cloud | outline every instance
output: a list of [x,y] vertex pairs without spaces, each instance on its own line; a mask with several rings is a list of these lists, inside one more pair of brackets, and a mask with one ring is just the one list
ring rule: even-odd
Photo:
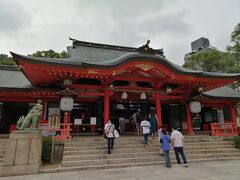
[[11,32],[11,33],[28,27],[31,21],[30,17],[29,16],[21,5],[15,1],[1,0],[0,3],[0,23],[1,21],[0,28],[0,32],[7,34],[7,33]]
[[[174,14],[167,13],[165,9],[165,2],[157,0],[150,0],[146,1],[134,0],[130,1],[124,0],[120,1],[116,0],[109,1],[103,0],[99,1],[95,1],[90,0],[87,4],[86,1],[75,1],[75,11],[77,11],[80,17],[86,17],[86,12],[90,17],[91,15],[90,19],[86,19],[87,23],[83,28],[91,29],[91,36],[100,42],[131,46],[139,46],[143,44],[148,39],[154,39],[159,36],[164,34],[170,36],[185,35],[191,31],[191,25],[184,20],[185,13],[176,11]],[[82,8],[84,9],[84,11],[78,10]]]
[[196,0],[183,0],[185,1],[173,0],[169,1],[165,0],[40,0],[0,0],[0,53],[6,53],[10,50],[23,54],[30,54],[38,50],[44,50],[53,49],[57,51],[66,50],[66,46],[71,44],[67,37],[75,38],[84,41],[117,45],[138,47],[146,43],[147,38],[151,40],[150,46],[157,49],[163,48],[167,58],[173,62],[179,64],[183,64],[183,56],[190,51],[190,43],[195,40],[201,37],[208,37],[212,45],[223,50],[228,43],[230,35],[235,25],[239,22],[240,14],[239,8],[240,4],[240,0],[232,0],[230,4],[227,0],[202,0],[201,2]]

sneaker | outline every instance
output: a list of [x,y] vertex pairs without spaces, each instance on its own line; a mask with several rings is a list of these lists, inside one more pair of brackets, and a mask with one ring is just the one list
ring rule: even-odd
[[189,167],[188,166],[187,162],[186,164],[184,164],[185,167]]
[[180,164],[176,164],[176,166],[182,167],[182,165]]
[[167,165],[163,165],[163,167],[169,167]]
[[168,166],[167,167],[167,168],[171,168],[171,165],[170,165]]

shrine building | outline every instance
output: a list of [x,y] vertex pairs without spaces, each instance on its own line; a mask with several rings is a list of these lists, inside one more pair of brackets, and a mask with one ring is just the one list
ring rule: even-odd
[[47,121],[50,116],[55,115],[59,116],[62,124],[71,124],[71,135],[77,135],[87,133],[91,134],[102,132],[104,123],[110,118],[117,128],[119,124],[118,120],[121,115],[125,118],[126,126],[126,132],[134,132],[134,128],[131,117],[133,113],[139,110],[143,118],[147,118],[150,111],[155,111],[157,118],[157,127],[164,126],[169,129],[176,126],[185,133],[194,133],[194,131],[210,131],[212,123],[222,124],[228,123],[236,127],[237,121],[236,105],[240,102],[240,93],[227,86],[233,83],[240,78],[240,74],[230,74],[198,71],[186,69],[171,62],[165,57],[162,49],[155,50],[149,47],[149,42],[145,45],[138,48],[111,45],[79,41],[75,39],[70,39],[73,44],[67,48],[69,58],[64,59],[50,58],[40,58],[22,55],[11,52],[12,56],[18,67],[0,67],[0,134],[7,134],[13,130],[19,117],[26,114],[35,103],[40,102],[43,106],[43,112],[40,120],[42,123]]

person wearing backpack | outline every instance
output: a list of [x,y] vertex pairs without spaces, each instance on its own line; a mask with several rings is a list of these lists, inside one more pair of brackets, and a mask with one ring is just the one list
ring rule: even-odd
[[171,140],[170,136],[167,134],[167,130],[164,128],[162,128],[162,133],[160,137],[160,141],[162,150],[164,154],[165,162],[165,167],[170,168],[171,168],[171,163],[169,154],[170,150],[171,145],[170,147]]

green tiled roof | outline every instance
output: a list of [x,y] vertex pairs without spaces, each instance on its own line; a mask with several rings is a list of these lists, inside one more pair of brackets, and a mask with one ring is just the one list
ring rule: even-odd
[[218,98],[239,98],[240,100],[240,92],[236,91],[233,89],[227,86],[225,86],[212,90],[208,91],[203,93],[203,96],[207,97]]
[[10,67],[0,66],[0,88],[22,88],[26,89],[33,88],[33,87],[29,81],[23,73],[16,67]]

